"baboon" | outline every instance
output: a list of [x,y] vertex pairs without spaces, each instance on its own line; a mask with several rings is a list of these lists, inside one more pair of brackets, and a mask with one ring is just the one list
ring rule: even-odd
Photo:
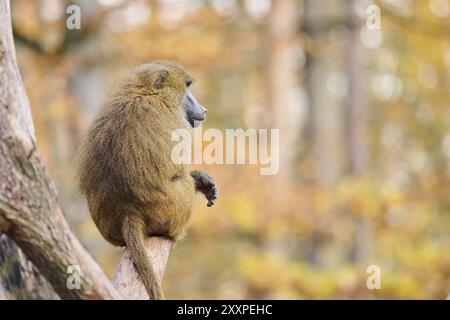
[[212,206],[217,198],[218,191],[212,178],[203,171],[189,171],[185,164],[174,164],[171,158],[171,151],[174,144],[170,139],[174,129],[194,127],[204,120],[207,112],[197,101],[189,89],[194,79],[178,64],[165,61],[157,61],[152,63],[139,66],[122,79],[111,91],[89,130],[86,139],[80,148],[78,162],[78,182],[80,190],[86,197],[91,215],[100,232],[107,241],[116,246],[126,246],[130,252],[136,269],[151,299],[164,299],[163,294],[144,247],[145,238],[151,236],[161,236],[177,241],[184,235],[189,218],[193,209],[193,198],[196,190],[202,192],[208,200],[208,206]]

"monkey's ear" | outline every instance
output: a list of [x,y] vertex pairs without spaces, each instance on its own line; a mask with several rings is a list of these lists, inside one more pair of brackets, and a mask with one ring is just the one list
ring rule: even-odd
[[154,84],[155,88],[157,89],[161,89],[164,87],[164,83],[165,83],[169,75],[169,73],[167,70],[163,70],[161,71],[160,71],[158,76]]

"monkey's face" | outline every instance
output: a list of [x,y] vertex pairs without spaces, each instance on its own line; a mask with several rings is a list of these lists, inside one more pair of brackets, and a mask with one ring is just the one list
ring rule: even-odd
[[186,119],[193,128],[199,126],[206,116],[207,109],[200,105],[192,93],[190,87],[193,82],[193,78],[185,72],[184,68],[179,65],[178,64],[166,61],[159,61],[154,64],[163,67],[160,71],[158,79],[156,82],[156,87],[163,87],[165,86],[173,88],[174,90],[183,94],[182,103],[181,103]]
[[[158,95],[166,103],[168,107],[178,109],[177,111],[182,111],[186,119],[193,128],[199,126],[206,116],[207,110],[201,105],[197,101],[191,91],[190,87],[193,82],[192,77],[187,74],[182,66],[172,62],[166,61],[156,61],[150,64],[139,66],[132,75],[132,80],[130,83],[132,88],[138,88],[142,94]],[[180,106],[183,110],[179,110]]]

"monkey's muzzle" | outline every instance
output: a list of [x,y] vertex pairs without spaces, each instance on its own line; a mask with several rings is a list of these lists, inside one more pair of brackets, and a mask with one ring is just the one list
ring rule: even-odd
[[191,92],[190,88],[187,88],[185,96],[183,100],[183,104],[186,115],[186,118],[193,128],[197,127],[204,121],[206,117],[207,109],[198,103],[196,99]]

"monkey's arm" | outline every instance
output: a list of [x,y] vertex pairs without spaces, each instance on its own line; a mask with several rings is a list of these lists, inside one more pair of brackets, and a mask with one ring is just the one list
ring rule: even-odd
[[195,186],[197,191],[199,191],[204,194],[208,201],[207,207],[210,207],[215,204],[215,200],[217,199],[218,194],[218,190],[214,181],[213,178],[203,171],[194,170],[189,173],[195,181]]

